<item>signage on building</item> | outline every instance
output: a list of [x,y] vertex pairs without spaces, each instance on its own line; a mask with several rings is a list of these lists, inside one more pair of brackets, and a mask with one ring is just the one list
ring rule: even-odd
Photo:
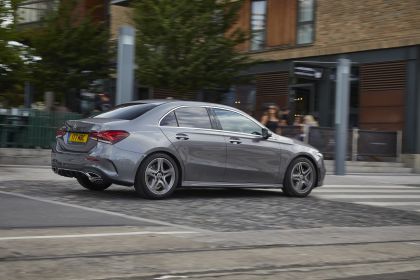
[[295,66],[294,69],[294,74],[297,76],[299,76],[314,79],[321,79],[323,76],[323,69],[321,68],[312,67],[302,66]]

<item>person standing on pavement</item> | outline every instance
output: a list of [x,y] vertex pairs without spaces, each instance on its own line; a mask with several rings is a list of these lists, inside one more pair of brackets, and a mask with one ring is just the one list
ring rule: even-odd
[[[310,128],[313,127],[318,127],[319,125],[318,123],[312,115],[305,115],[303,118],[303,127],[302,142],[305,138],[305,136],[308,136]],[[315,131],[318,133],[319,133],[319,131]]]
[[276,134],[279,127],[279,123],[280,119],[278,117],[278,107],[274,105],[270,105],[264,113],[260,121],[263,125],[264,125],[270,130]]
[[283,107],[285,108],[282,108],[280,116],[280,122],[285,126],[290,125],[290,112],[291,112],[289,108],[287,107]]

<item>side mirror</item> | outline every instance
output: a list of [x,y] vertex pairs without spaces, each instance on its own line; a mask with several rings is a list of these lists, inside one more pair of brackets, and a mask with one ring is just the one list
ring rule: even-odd
[[262,134],[261,134],[263,139],[267,139],[272,136],[272,133],[266,128],[262,128]]

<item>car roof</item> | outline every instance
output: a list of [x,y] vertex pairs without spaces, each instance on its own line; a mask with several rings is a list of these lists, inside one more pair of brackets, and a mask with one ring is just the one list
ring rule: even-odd
[[146,99],[144,100],[139,100],[128,102],[120,105],[129,104],[157,104],[155,105],[169,104],[173,106],[173,107],[180,106],[205,106],[222,107],[235,109],[231,107],[226,105],[213,103],[197,101],[188,101],[173,99]]

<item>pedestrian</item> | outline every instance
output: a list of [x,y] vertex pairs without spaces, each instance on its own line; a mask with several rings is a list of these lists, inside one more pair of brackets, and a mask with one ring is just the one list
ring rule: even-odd
[[285,108],[282,108],[280,116],[281,123],[284,125],[290,125],[290,112],[291,112],[289,108],[287,107],[283,107]]
[[102,112],[108,111],[111,107],[110,98],[108,94],[106,93],[101,93],[97,95],[96,98],[95,110]]
[[[317,121],[315,120],[314,116],[310,115],[305,115],[303,118],[303,128],[302,141],[306,138],[304,137],[309,137],[310,128],[313,127],[317,127],[319,126]],[[316,131],[316,133],[319,133],[319,131]],[[316,135],[315,137],[317,137]]]
[[272,104],[273,105],[269,105],[262,117],[260,122],[264,125],[270,130],[276,134],[279,127],[279,123],[280,119],[278,117],[278,108],[276,105]]
[[303,119],[303,124],[306,126],[317,126],[315,127],[319,126],[317,121],[315,120],[314,116],[310,115],[305,115]]
[[304,130],[303,119],[301,115],[296,115],[294,118],[293,127],[294,125],[294,138],[299,139],[297,140],[303,141],[304,135]]
[[303,126],[303,120],[301,115],[296,115],[294,119],[293,126]]

